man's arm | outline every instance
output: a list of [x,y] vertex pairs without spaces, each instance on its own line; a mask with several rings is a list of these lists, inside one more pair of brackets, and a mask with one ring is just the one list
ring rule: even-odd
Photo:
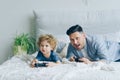
[[71,44],[69,43],[68,47],[67,52],[66,58],[69,60],[73,60],[74,55],[73,50],[74,50]]

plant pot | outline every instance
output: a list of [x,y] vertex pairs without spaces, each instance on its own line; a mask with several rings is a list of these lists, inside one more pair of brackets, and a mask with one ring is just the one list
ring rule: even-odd
[[27,50],[23,50],[21,46],[17,46],[17,53],[16,51],[15,55],[22,55],[27,54]]

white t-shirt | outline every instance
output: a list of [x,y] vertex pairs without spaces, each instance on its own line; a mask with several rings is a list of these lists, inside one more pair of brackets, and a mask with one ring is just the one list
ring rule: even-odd
[[81,51],[84,57],[90,60],[92,59],[88,56],[86,49],[85,51],[84,47],[82,50],[81,48]]

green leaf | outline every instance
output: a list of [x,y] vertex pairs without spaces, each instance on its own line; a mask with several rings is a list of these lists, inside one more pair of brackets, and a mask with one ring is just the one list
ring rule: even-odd
[[27,51],[28,54],[32,53],[36,51],[36,41],[33,37],[28,34],[23,34],[25,33],[18,35],[17,35],[14,40],[14,47],[13,45],[14,54],[18,53],[18,47],[16,46],[21,46],[22,50]]

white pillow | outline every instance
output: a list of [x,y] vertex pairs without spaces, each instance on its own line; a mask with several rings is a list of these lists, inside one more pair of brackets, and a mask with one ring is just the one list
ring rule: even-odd
[[58,42],[57,46],[55,50],[55,52],[60,53],[61,53],[61,52],[66,45],[66,43],[62,42]]
[[120,42],[120,31],[117,32],[105,34],[103,35],[106,40],[109,41],[113,41]]
[[58,34],[65,34],[67,29],[71,26],[76,25],[74,24],[79,24],[83,27],[84,31],[86,31],[90,33],[92,32],[93,33],[106,33],[116,31],[118,31],[119,27],[119,25],[120,17],[118,15],[120,14],[120,10],[97,10],[93,11],[95,10],[91,10],[87,9],[89,10],[75,10],[77,11],[71,10],[65,10],[67,11],[62,10],[58,11],[60,10],[49,10],[43,11],[45,10],[41,10],[37,11],[39,10],[34,11],[36,26],[36,33],[37,37],[41,34],[46,33],[50,33],[55,35]]
[[63,34],[65,35],[55,35],[56,38],[58,42],[56,50],[57,53],[61,53],[62,49],[69,43],[69,39],[67,35]]
[[111,41],[120,42],[120,31],[111,33],[101,34],[97,34],[97,36],[102,37],[107,41]]
[[[42,34],[47,34],[45,33],[53,34],[55,36],[62,35],[66,35],[66,32],[69,27],[74,25],[76,24],[80,24],[82,27],[82,23],[85,23],[86,25],[86,18],[87,12],[85,11],[78,11],[80,12],[76,11],[77,12],[71,11],[34,11],[35,20],[36,24],[36,36],[38,40],[38,37]],[[67,41],[68,43],[68,40]]]
[[66,58],[67,52],[67,50],[69,43],[67,43],[60,53],[57,54],[62,58]]

